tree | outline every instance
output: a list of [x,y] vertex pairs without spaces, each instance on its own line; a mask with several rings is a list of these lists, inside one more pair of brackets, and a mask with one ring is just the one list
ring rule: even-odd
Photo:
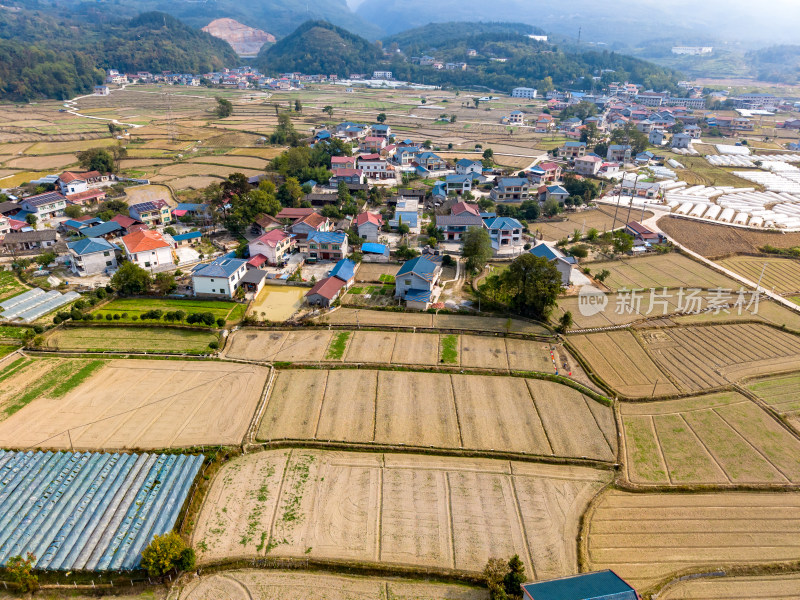
[[639,154],[645,150],[649,143],[648,136],[637,129],[635,125],[627,123],[624,127],[617,129],[612,133],[611,138],[612,143],[631,146],[631,151],[633,155]]
[[302,112],[303,108],[302,103],[300,99],[296,99],[294,103],[294,108],[295,112],[300,113]]
[[598,155],[602,157],[606,157],[608,153],[608,144],[604,142],[600,142],[594,146],[594,152]]
[[48,265],[53,262],[56,258],[56,254],[54,252],[48,251],[39,255],[34,259],[36,263],[43,267]]
[[334,110],[333,106],[327,105],[323,108],[323,112],[327,113],[330,118],[334,117],[333,116]]
[[558,295],[561,291],[562,282],[561,275],[555,265],[545,258],[539,257],[526,253],[515,259],[507,270],[501,276],[501,287],[508,300],[509,305],[521,315],[544,321],[555,306]]
[[304,194],[301,186],[299,182],[296,178],[288,177],[278,190],[277,197],[283,207],[299,207],[300,201]]
[[545,216],[550,217],[556,216],[561,210],[559,203],[553,198],[547,199],[542,206],[542,210]]
[[506,592],[504,583],[506,577],[509,573],[509,568],[507,562],[499,558],[490,558],[487,563],[484,569],[483,574],[490,596],[490,600],[507,600],[508,596]]
[[377,116],[377,122],[382,124],[383,122],[384,124],[387,119],[387,115],[384,113],[379,113]]
[[82,210],[80,206],[76,205],[68,205],[65,209],[65,215],[69,218],[74,219],[82,215]]
[[456,123],[457,119],[457,115],[456,114],[452,114],[450,117],[450,123]]
[[100,148],[94,148],[77,153],[76,155],[82,168],[88,171],[97,171],[101,173],[109,173],[115,170],[114,158],[106,149]]
[[165,534],[155,536],[142,553],[141,567],[148,571],[149,576],[156,577],[164,575],[174,570],[181,571],[186,571],[194,568],[196,558],[194,550],[186,545],[178,533],[171,531]]
[[621,231],[615,232],[614,238],[613,245],[615,252],[620,253],[626,253],[631,251],[633,247],[633,242],[634,240],[632,236]]
[[38,216],[32,213],[31,213],[27,215],[26,216],[26,222],[30,225],[35,229],[36,224],[38,221]]
[[32,553],[28,552],[25,558],[19,555],[13,556],[8,559],[6,566],[6,570],[10,577],[12,582],[19,586],[19,591],[25,593],[37,590],[39,586],[38,577],[33,571],[33,566],[36,560],[36,556]]
[[584,142],[590,147],[595,145],[601,138],[601,134],[597,126],[594,122],[591,122],[586,125],[581,133],[580,141]]
[[127,157],[128,153],[127,148],[120,144],[111,147],[110,150],[112,157],[114,161],[114,172],[119,172],[121,168],[121,160]]
[[482,227],[470,227],[464,237],[464,242],[462,251],[462,255],[466,258],[466,265],[468,270],[479,271],[483,269],[488,261],[493,256],[493,252],[490,235],[486,229]]
[[566,333],[573,324],[573,317],[571,311],[566,311],[559,319],[559,323],[556,330],[560,333]]
[[483,212],[490,212],[494,207],[494,202],[488,197],[481,197],[478,201],[478,205],[479,209]]
[[153,283],[156,292],[160,295],[166,295],[176,290],[177,286],[174,275],[170,273],[163,272],[155,275]]
[[494,152],[491,148],[487,148],[483,153],[483,159],[487,161],[493,161]]
[[[508,560],[508,567],[509,571],[504,578],[504,587],[506,592],[510,597],[517,598],[521,598],[523,594],[521,586],[526,580],[524,564],[516,554]],[[571,313],[565,313],[569,314],[571,320]]]
[[480,102],[481,102],[479,98],[475,97],[477,98],[473,98],[474,107],[477,109],[479,108]]
[[131,262],[124,262],[111,278],[111,285],[121,293],[127,295],[137,295],[147,293],[151,282],[151,276],[146,270]]
[[221,97],[216,97],[217,105],[215,111],[216,115],[220,118],[227,118],[233,114],[233,105],[230,101],[226,99]]
[[278,124],[275,130],[270,136],[270,143],[281,145],[287,144],[291,146],[295,146],[299,143],[300,135],[295,129],[291,120],[289,113],[282,113],[278,115]]

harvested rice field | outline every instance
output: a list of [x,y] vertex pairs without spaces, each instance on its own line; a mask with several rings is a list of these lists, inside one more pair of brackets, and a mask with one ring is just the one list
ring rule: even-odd
[[213,352],[208,345],[213,342],[218,342],[219,336],[214,332],[163,328],[109,327],[96,327],[72,327],[60,329],[46,338],[46,347],[52,349],[97,352],[136,352],[201,355]]
[[302,557],[347,560],[380,564],[399,564],[448,568],[479,573],[489,557],[519,554],[528,569],[529,577],[543,579],[574,573],[577,568],[576,543],[580,515],[594,494],[610,480],[610,473],[585,468],[487,460],[406,455],[287,450],[253,453],[230,460],[217,474],[201,510],[192,540],[201,564],[232,558],[279,557]]
[[779,600],[796,598],[800,589],[800,574],[774,574],[765,576],[737,577],[720,577],[696,579],[677,583],[669,587],[659,594],[659,600],[733,600],[745,598],[749,600]]
[[[587,570],[612,569],[640,592],[682,571],[709,572],[725,565],[755,566],[782,561],[797,561],[800,557],[800,493],[773,493],[735,492],[712,494],[636,494],[610,490],[602,495],[593,507],[583,532],[587,539]],[[737,594],[736,598],[750,597]]]
[[509,377],[361,370],[286,370],[278,373],[257,434],[258,440],[269,441],[282,439],[336,441],[351,443],[375,443],[407,446],[523,453],[544,456],[560,456],[614,462],[616,455],[616,429],[611,408],[601,404],[573,389],[553,382]]
[[800,440],[747,397],[734,392],[642,404],[621,403],[620,409],[624,432],[627,478],[634,483],[663,485],[712,484],[777,484],[800,483]]
[[637,341],[633,333],[626,331],[612,331],[600,333],[570,336],[569,340],[578,353],[587,361],[595,374],[614,390],[627,397],[664,396],[678,393],[678,389],[660,369]]
[[432,333],[422,333],[375,331],[361,331],[349,332],[344,352],[332,354],[329,350],[334,333],[330,331],[265,331],[244,329],[231,334],[225,354],[228,358],[269,361],[304,362],[330,361],[357,364],[437,365],[442,363],[474,369],[533,371],[552,373],[556,370],[550,355],[551,346],[545,342],[485,336],[456,335],[455,360],[442,353],[443,341],[451,336]]
[[605,269],[611,273],[603,283],[606,287],[615,292],[621,289],[647,290],[661,288],[692,288],[707,289],[720,288],[737,291],[741,286],[738,282],[714,271],[706,266],[678,253],[671,253],[664,255],[653,255],[602,262],[593,262],[582,265],[590,268],[592,273],[597,273]]
[[[60,449],[156,449],[205,445],[233,445],[241,443],[263,392],[268,374],[267,369],[250,365],[216,362],[151,361],[141,360],[115,360],[101,365],[76,384],[61,383],[60,387],[68,386],[71,390],[65,393],[57,385],[44,389],[34,388],[35,398],[0,424],[0,446],[18,448],[38,447]],[[90,361],[57,360],[55,365],[50,364],[53,358],[33,361],[4,382],[4,389],[26,388],[33,377],[45,382],[70,362],[92,365]]]
[[723,259],[718,261],[720,265],[756,283],[761,280],[761,287],[779,294],[791,294],[800,292],[800,263],[797,259],[768,257],[735,256],[730,258]]
[[304,573],[267,570],[237,570],[193,578],[180,589],[175,600],[308,600],[310,588],[316,600],[488,600],[488,593],[486,589],[462,585],[398,579],[386,579],[317,573]]
[[796,431],[800,432],[800,374],[794,373],[792,374],[762,378],[749,381],[744,385],[748,390],[757,396],[787,420]]
[[[601,233],[624,227],[626,223],[625,218],[628,211],[623,211],[618,214],[615,223],[614,214],[614,208],[602,206],[595,209],[582,211],[570,214],[562,220],[555,220],[548,222],[533,222],[529,224],[531,233],[540,232],[544,240],[555,241],[567,238],[572,238],[576,230],[581,231],[584,235],[591,229],[595,229]],[[644,220],[651,218],[654,214],[649,211],[644,211]],[[633,218],[638,219],[642,218],[642,214],[639,210]]]

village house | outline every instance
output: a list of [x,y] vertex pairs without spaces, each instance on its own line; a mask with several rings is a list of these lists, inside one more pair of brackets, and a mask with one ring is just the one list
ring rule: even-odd
[[364,238],[369,242],[378,242],[383,222],[382,217],[377,214],[366,212],[356,215],[355,224],[359,237]]
[[562,171],[562,167],[554,162],[545,162],[536,165],[526,172],[529,180],[534,184],[540,185],[543,184],[553,183],[561,179]]
[[648,139],[648,143],[654,146],[662,146],[666,138],[666,135],[664,131],[660,129],[653,129],[649,134]]
[[694,140],[691,134],[683,132],[684,133],[678,133],[673,136],[671,144],[671,148],[684,149],[691,149],[693,148],[692,144]]
[[555,122],[552,116],[543,112],[537,119],[535,123],[535,133],[549,133],[555,126]]
[[577,266],[577,262],[574,257],[567,256],[558,249],[553,247],[540,240],[529,252],[536,257],[544,258],[555,265],[561,276],[561,282],[563,287],[569,287],[573,271]]
[[385,124],[375,124],[370,127],[372,136],[386,140],[392,135],[390,126]]
[[471,174],[482,175],[483,171],[483,164],[480,160],[459,159],[455,166],[456,174],[461,175]]
[[543,186],[539,188],[539,197],[540,201],[544,201],[552,199],[556,200],[558,202],[562,203],[569,197],[569,193],[565,188],[560,185],[553,185],[549,186]]
[[574,169],[576,173],[582,176],[597,176],[603,161],[599,156],[592,154],[578,158],[576,158],[574,164]]
[[317,212],[312,212],[296,220],[293,224],[289,226],[289,230],[294,234],[298,236],[306,237],[314,232],[327,232],[331,230],[331,220]]
[[442,270],[441,266],[421,256],[405,262],[395,276],[395,297],[406,301],[407,309],[427,310],[435,299],[438,283]]
[[13,231],[7,234],[3,239],[2,243],[6,252],[28,251],[49,248],[56,245],[57,241],[57,233],[53,230],[43,230],[39,231]]
[[334,172],[340,169],[356,169],[357,161],[357,157],[353,156],[332,156],[331,159],[331,170]]
[[[265,262],[272,266],[275,266],[284,264],[292,250],[296,247],[296,242],[293,236],[279,229],[273,229],[253,240],[248,244],[249,254],[252,262],[251,266],[261,267]],[[265,261],[255,260],[259,256],[264,257]]]
[[67,201],[65,197],[61,194],[53,191],[40,194],[23,199],[20,204],[21,208],[27,212],[35,215],[40,220],[46,220],[55,217],[63,216]]
[[547,581],[541,581],[522,585],[523,600],[640,600],[639,593],[625,581],[610,570],[590,573],[584,573]]
[[435,154],[431,152],[424,152],[417,155],[414,161],[417,165],[429,171],[440,171],[448,169],[446,161]]
[[67,246],[70,258],[70,269],[76,276],[89,276],[114,270],[118,267],[117,254],[121,250],[118,246],[109,242],[102,238],[85,238],[74,242],[69,242]]
[[514,250],[521,246],[523,242],[522,234],[523,228],[522,224],[518,220],[508,217],[495,217],[484,222],[484,226],[488,229],[492,243],[492,247],[496,253],[502,252],[508,250]]
[[536,99],[538,95],[538,91],[534,88],[521,87],[517,87],[512,90],[512,97],[517,98],[532,99]]
[[471,191],[472,188],[473,174],[450,174],[445,177],[445,194],[449,195],[453,193],[459,196],[467,192]]
[[632,149],[630,145],[623,145],[613,144],[608,147],[606,160],[613,162],[618,162],[622,163],[626,162],[630,162]]
[[359,151],[363,153],[380,153],[387,145],[387,141],[385,137],[368,136],[359,142]]
[[625,233],[632,236],[636,240],[648,243],[659,243],[662,239],[661,235],[652,231],[637,221],[633,221],[625,225]]
[[337,187],[342,182],[349,184],[363,184],[365,180],[364,172],[360,169],[339,168],[333,171],[333,174],[328,183],[332,187]]
[[308,236],[307,243],[307,252],[310,259],[321,260],[339,260],[346,257],[348,253],[348,242],[346,233],[332,232],[317,232],[315,231]]
[[165,234],[150,230],[141,230],[122,237],[121,241],[127,260],[151,272],[155,272],[167,270],[175,266],[172,250],[171,238]]
[[134,219],[127,215],[117,214],[109,221],[118,223],[121,228],[121,233],[126,235],[133,232],[138,229],[147,229],[146,225],[135,219]]
[[363,171],[364,175],[367,179],[374,179],[383,180],[396,178],[396,174],[393,167],[389,166],[387,161],[378,154],[361,155],[358,160],[358,167]]
[[[451,208],[451,215],[436,216],[436,226],[443,231],[445,241],[452,242],[461,242],[468,230],[472,227],[483,227],[484,222],[475,206],[475,210],[466,210],[456,213]],[[474,205],[466,205],[471,207]]]
[[571,141],[567,141],[558,151],[559,157],[567,159],[574,159],[585,156],[587,148],[587,144],[585,142]]
[[169,205],[162,199],[140,203],[129,206],[129,213],[130,217],[144,223],[149,227],[153,227],[162,225],[166,225],[172,222],[172,217]]
[[241,259],[221,257],[206,265],[199,266],[192,274],[193,295],[198,296],[206,296],[230,298],[234,297],[242,279],[248,271],[247,262]]
[[500,178],[497,182],[496,187],[492,189],[490,195],[492,200],[496,202],[521,202],[529,198],[530,183],[528,179],[520,177],[514,178]]
[[398,229],[401,224],[406,224],[409,228],[409,233],[420,234],[419,213],[420,201],[416,198],[409,198],[401,197],[397,202],[394,217],[389,222],[389,226],[394,229]]
[[345,282],[337,277],[328,277],[321,280],[314,285],[305,296],[306,301],[309,305],[316,306],[329,307],[339,296],[345,288]]
[[84,192],[90,189],[104,186],[112,184],[116,178],[110,174],[102,174],[97,171],[90,171],[81,173],[69,172],[62,173],[58,178],[57,182],[61,191],[65,195],[74,194]]

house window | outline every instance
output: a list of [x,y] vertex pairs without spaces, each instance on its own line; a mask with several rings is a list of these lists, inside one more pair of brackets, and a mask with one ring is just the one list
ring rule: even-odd
[[412,280],[410,279],[406,279],[404,283],[408,286],[412,285]]
[[145,262],[144,265],[146,267],[150,267],[150,262]]
[[107,251],[102,254],[106,257],[107,257],[111,254],[109,253],[111,252]]
[[112,266],[112,261],[106,261],[106,266]]

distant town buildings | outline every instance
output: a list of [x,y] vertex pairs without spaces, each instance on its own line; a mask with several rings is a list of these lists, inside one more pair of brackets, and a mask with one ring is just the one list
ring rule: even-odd
[[713,51],[713,47],[701,46],[677,46],[672,48],[672,53],[676,55],[698,55],[711,54]]

